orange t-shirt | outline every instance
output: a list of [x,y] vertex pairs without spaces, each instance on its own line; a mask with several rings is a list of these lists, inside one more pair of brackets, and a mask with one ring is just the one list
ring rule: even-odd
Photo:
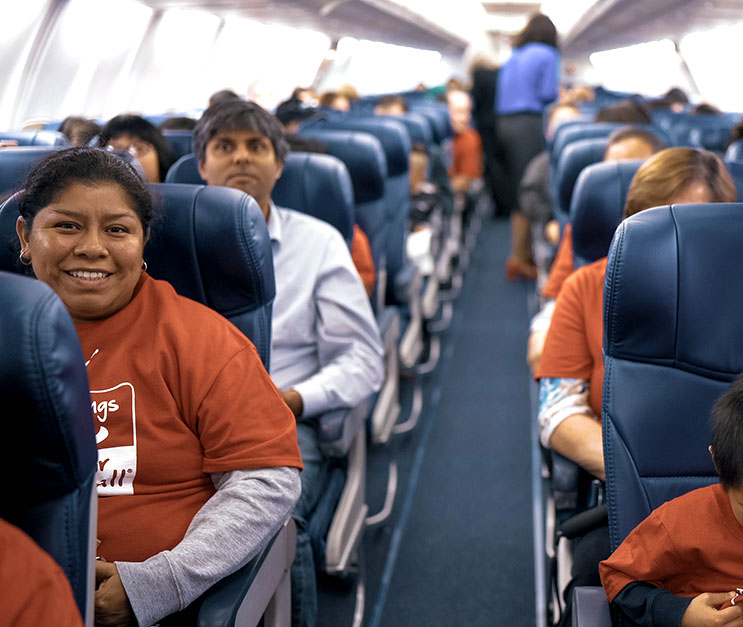
[[452,144],[452,149],[453,163],[449,170],[449,176],[465,175],[474,179],[481,178],[482,174],[482,141],[479,134],[475,129],[469,128],[463,132],[455,135]]
[[373,291],[376,279],[376,273],[370,244],[367,236],[358,225],[354,225],[353,235],[351,249],[351,255],[352,261],[359,274],[367,294],[371,295]]
[[83,622],[69,582],[60,566],[25,533],[4,520],[0,519],[0,587],[2,598],[0,602],[0,624],[16,627],[37,627],[41,625],[53,625],[57,627],[82,627]]
[[214,493],[210,473],[284,466],[301,467],[295,419],[266,372],[253,344],[233,325],[211,309],[176,294],[171,285],[142,274],[130,304],[107,319],[75,324],[87,363],[99,456],[96,481],[99,499],[98,554],[109,561],[140,561],[180,543],[193,516]]
[[734,515],[729,497],[720,484],[716,484],[695,490],[663,504],[633,530],[611,556],[599,565],[600,577],[610,602],[629,584],[636,581],[643,581],[668,590],[677,596],[692,597],[704,593],[718,593],[729,592],[743,585],[743,529]]
[[600,417],[604,369],[602,348],[603,332],[603,289],[607,258],[603,258],[578,270],[568,278],[559,294],[535,378],[573,378],[589,380],[589,403],[595,414]]
[[545,298],[556,299],[565,281],[574,271],[574,259],[572,245],[572,225],[568,223],[564,228],[562,238],[555,258],[549,272],[547,280],[544,285],[542,290],[542,294]]

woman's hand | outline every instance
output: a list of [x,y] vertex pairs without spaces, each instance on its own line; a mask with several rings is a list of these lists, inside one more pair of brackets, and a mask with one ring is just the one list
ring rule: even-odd
[[281,390],[281,394],[287,404],[292,411],[295,417],[301,416],[303,409],[303,402],[300,394],[293,388],[286,390]]
[[743,610],[740,605],[732,606],[722,610],[716,609],[729,600],[735,593],[730,593],[706,593],[696,596],[691,602],[682,616],[681,627],[699,627],[718,626],[743,627]]
[[95,607],[95,625],[103,627],[123,627],[136,624],[136,620],[115,564],[99,560],[95,562],[96,569],[95,574],[96,578]]

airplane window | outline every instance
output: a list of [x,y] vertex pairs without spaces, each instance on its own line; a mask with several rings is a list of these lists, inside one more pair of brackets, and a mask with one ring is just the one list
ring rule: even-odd
[[451,69],[442,64],[442,55],[438,52],[345,37],[338,42],[336,59],[319,90],[331,90],[344,83],[351,83],[361,93],[379,93],[387,91],[402,91],[413,88],[421,82],[428,84],[441,84],[451,75]]
[[5,34],[0,41],[0,72],[4,78],[0,93],[1,98],[0,105],[0,128],[9,128],[22,77],[22,72],[31,49],[30,44],[33,40],[34,29],[40,20],[43,13],[44,0],[33,0],[28,2],[14,3],[3,3],[0,7],[0,22],[4,26]]
[[[681,60],[672,41],[665,39],[636,45],[593,53],[589,58],[601,82],[606,89],[646,94],[650,96],[660,96],[670,88],[676,86],[687,87],[688,81],[682,70]],[[641,67],[642,71],[637,70]]]
[[[227,22],[213,49],[207,73],[210,83],[204,88],[204,101],[212,92],[229,87],[242,96],[251,88],[248,95],[268,109],[272,109],[281,101],[287,98],[296,86],[311,84],[325,53],[330,45],[330,39],[324,34],[307,29],[300,29],[276,25],[268,25],[245,19],[237,19]],[[244,64],[236,64],[235,59],[246,59]],[[250,59],[259,59],[260,63],[249,63]]]
[[730,62],[734,63],[743,56],[743,23],[734,26],[718,28],[708,31],[693,33],[686,36],[680,41],[680,49],[699,88],[705,99],[723,110],[735,112],[743,110],[743,82],[732,78]]

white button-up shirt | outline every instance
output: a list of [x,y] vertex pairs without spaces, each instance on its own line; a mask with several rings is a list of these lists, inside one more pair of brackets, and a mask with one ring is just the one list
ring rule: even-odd
[[276,286],[276,295],[273,307],[270,370],[271,377],[280,389],[294,388],[303,399],[303,418],[314,416],[331,409],[352,407],[380,388],[383,377],[383,348],[379,331],[367,295],[344,240],[336,228],[317,219],[292,210],[277,207],[272,204],[267,225],[272,244]]

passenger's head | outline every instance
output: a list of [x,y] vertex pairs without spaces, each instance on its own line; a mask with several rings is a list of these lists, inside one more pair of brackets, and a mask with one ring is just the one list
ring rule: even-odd
[[241,190],[254,197],[268,218],[271,192],[282,171],[284,161],[289,150],[281,125],[277,119],[255,103],[239,100],[234,100],[211,107],[205,111],[195,127],[193,142],[200,174],[208,184],[225,186]]
[[193,130],[196,123],[196,120],[192,118],[183,116],[174,117],[165,119],[158,127],[161,130]]
[[421,187],[427,178],[428,164],[428,157],[424,144],[415,142],[411,147],[409,176],[410,188],[413,195],[419,193]]
[[240,96],[237,95],[234,91],[227,89],[223,89],[212,94],[209,99],[208,103],[208,107],[210,107],[223,102],[235,100],[241,100]]
[[112,118],[104,127],[99,136],[99,146],[104,147],[110,147],[116,151],[128,153],[139,162],[149,182],[162,182],[168,170],[175,160],[170,146],[159,130],[148,121],[137,115],[124,114]]
[[449,113],[453,129],[455,134],[459,134],[467,130],[470,126],[472,114],[472,102],[468,93],[461,90],[452,90],[447,93],[447,98]]
[[80,146],[87,145],[101,131],[101,127],[94,121],[81,117],[69,116],[64,119],[58,130],[67,137],[72,146]]
[[726,490],[743,488],[743,375],[739,375],[716,402],[712,409],[712,440],[710,448],[721,483]]
[[350,111],[351,101],[347,96],[338,92],[333,91],[331,92],[326,92],[321,95],[319,99],[319,105],[325,107],[340,111]]
[[697,115],[721,115],[722,112],[716,107],[708,103],[701,103],[692,108],[692,114]]
[[283,126],[285,133],[296,133],[302,121],[306,120],[316,115],[317,110],[299,99],[293,97],[277,105],[275,116]]
[[649,109],[645,106],[633,100],[624,100],[608,107],[601,109],[596,115],[595,122],[608,122],[638,124],[651,124],[652,121]]
[[712,152],[700,149],[684,147],[675,147],[662,150],[651,157],[638,169],[631,183],[626,200],[624,216],[626,218],[651,207],[673,204],[696,203],[731,202],[736,201],[736,190],[731,177],[720,158]]
[[644,159],[665,148],[665,144],[658,139],[651,131],[630,126],[616,130],[609,137],[604,154],[604,161],[618,161],[634,159]]
[[49,285],[58,294],[75,321],[106,318],[123,308],[131,299],[143,266],[143,249],[149,235],[153,214],[153,203],[147,185],[130,164],[112,152],[90,147],[76,147],[52,153],[37,164],[28,176],[20,201],[20,217],[17,223],[17,231],[21,246],[21,261],[30,264],[36,276]]
[[387,95],[380,98],[377,102],[374,108],[374,115],[402,115],[408,111],[408,107],[404,98],[400,95]]
[[580,110],[575,104],[569,103],[562,104],[558,104],[552,107],[549,112],[547,125],[545,131],[545,136],[548,140],[553,138],[558,127],[563,123],[570,120],[580,117]]
[[535,14],[531,18],[523,30],[517,34],[512,44],[515,49],[529,43],[542,43],[557,48],[557,30],[550,18],[543,14]]

